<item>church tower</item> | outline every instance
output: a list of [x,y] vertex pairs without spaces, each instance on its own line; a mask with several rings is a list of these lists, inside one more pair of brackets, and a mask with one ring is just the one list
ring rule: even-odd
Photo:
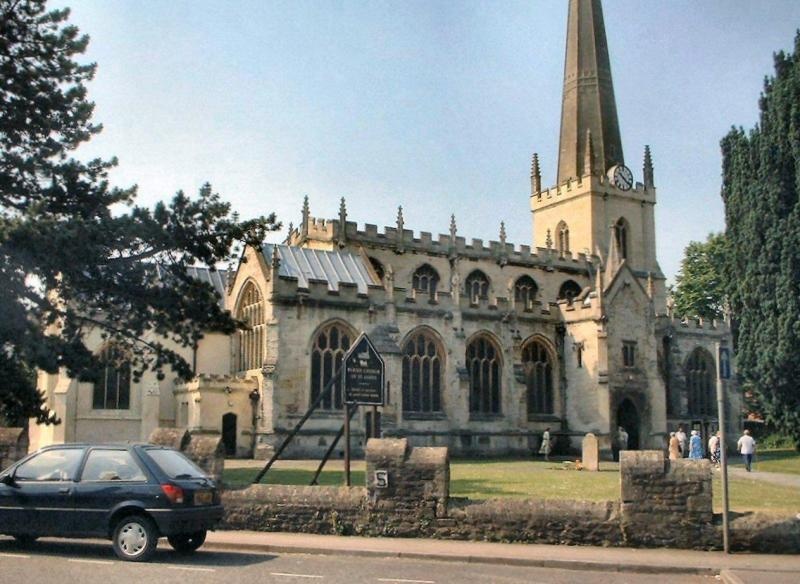
[[[637,182],[632,171],[625,166],[612,79],[608,46],[600,0],[570,0],[568,18],[557,181],[554,187],[543,190],[538,156],[534,157],[531,180],[534,245],[538,247],[554,247],[559,255],[568,256],[583,252],[599,255],[605,265],[618,260],[611,257],[614,246],[620,263],[623,259],[644,284],[650,273],[657,282],[657,288],[663,289],[663,276],[656,260],[654,213],[656,194],[650,150],[646,146],[641,181]],[[616,246],[610,245],[613,236]]]

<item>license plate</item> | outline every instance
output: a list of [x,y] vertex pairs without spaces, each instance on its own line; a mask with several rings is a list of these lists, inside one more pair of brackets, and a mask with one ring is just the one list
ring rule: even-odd
[[197,490],[194,495],[194,505],[210,505],[212,502],[212,492],[208,490]]

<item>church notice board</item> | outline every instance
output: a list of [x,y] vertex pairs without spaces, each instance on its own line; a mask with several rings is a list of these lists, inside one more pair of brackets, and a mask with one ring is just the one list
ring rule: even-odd
[[365,333],[361,333],[344,358],[342,370],[342,384],[344,391],[344,401],[349,404],[382,406],[385,402],[385,365],[382,358]]

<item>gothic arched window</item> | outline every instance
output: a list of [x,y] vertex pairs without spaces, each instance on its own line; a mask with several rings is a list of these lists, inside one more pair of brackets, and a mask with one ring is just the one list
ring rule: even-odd
[[553,369],[549,353],[544,345],[537,341],[531,341],[524,346],[522,353],[522,361],[525,374],[527,402],[527,411],[528,415],[543,414],[554,414]]
[[424,264],[415,271],[412,278],[412,287],[415,291],[425,293],[432,295],[435,293],[439,282],[439,276],[435,269],[428,264]]
[[686,365],[685,374],[688,397],[689,414],[697,416],[713,416],[715,412],[715,367],[713,357],[705,350],[698,347],[691,353]]
[[627,222],[624,218],[620,218],[615,225],[614,233],[621,259],[628,259],[629,227]]
[[572,280],[566,280],[561,286],[559,290],[558,298],[559,300],[563,299],[568,301],[567,302],[571,304],[576,297],[579,296],[582,290],[579,284]]
[[569,229],[567,225],[564,221],[560,221],[556,228],[557,248],[560,256],[563,256],[570,251],[569,234]]
[[236,318],[245,323],[247,328],[239,331],[238,371],[244,371],[262,368],[264,357],[265,331],[265,321],[264,306],[261,294],[257,286],[252,282],[248,282],[241,293],[238,307],[236,313]]
[[501,378],[502,368],[499,349],[492,339],[487,335],[479,335],[468,344],[466,352],[466,365],[469,372],[470,387],[469,402],[469,412],[477,414],[501,414]]
[[481,270],[475,270],[470,273],[465,281],[465,292],[471,302],[476,303],[482,299],[488,299],[489,285],[489,279]]
[[526,275],[519,278],[516,282],[514,288],[514,297],[516,305],[521,305],[524,310],[531,310],[533,306],[538,290],[536,283],[531,277]]
[[340,368],[344,357],[354,339],[350,330],[341,323],[334,322],[326,326],[319,331],[313,341],[311,355],[311,403],[315,400],[330,381],[336,376],[336,380],[333,387],[322,400],[319,407],[324,410],[341,409],[343,405]]
[[131,368],[124,352],[113,345],[109,345],[101,351],[99,358],[100,366],[91,377],[94,382],[93,397],[93,409],[112,409],[125,410],[130,409]]
[[429,331],[423,330],[410,335],[403,347],[402,370],[402,383],[403,411],[407,413],[424,413],[441,412],[442,408],[441,399],[441,393],[444,357],[440,345]]

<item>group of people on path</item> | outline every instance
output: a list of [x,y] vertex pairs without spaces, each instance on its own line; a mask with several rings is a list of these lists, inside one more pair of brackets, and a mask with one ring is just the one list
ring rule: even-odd
[[[678,430],[670,433],[670,438],[668,446],[669,459],[676,460],[681,458],[700,459],[705,457],[701,436],[699,430],[692,430],[689,436],[685,433],[683,425],[679,425]],[[737,443],[737,448],[742,456],[747,472],[751,472],[756,442],[746,428]],[[721,462],[721,447],[720,432],[717,431],[710,436],[707,446],[711,463],[718,467]],[[613,446],[614,460],[619,460],[619,451],[627,449],[629,436],[624,427],[620,426]],[[552,449],[550,427],[547,427],[542,435],[539,451],[547,462]]]
[[[681,424],[676,432],[671,432],[668,448],[670,460],[675,460],[686,457],[690,459],[701,459],[705,457],[702,443],[702,439],[698,430],[692,430],[688,438]],[[747,472],[751,472],[753,457],[755,453],[755,441],[746,428],[737,443],[737,448],[742,456]],[[710,437],[707,444],[710,461],[716,466],[721,464],[721,447],[720,432],[715,432]]]

